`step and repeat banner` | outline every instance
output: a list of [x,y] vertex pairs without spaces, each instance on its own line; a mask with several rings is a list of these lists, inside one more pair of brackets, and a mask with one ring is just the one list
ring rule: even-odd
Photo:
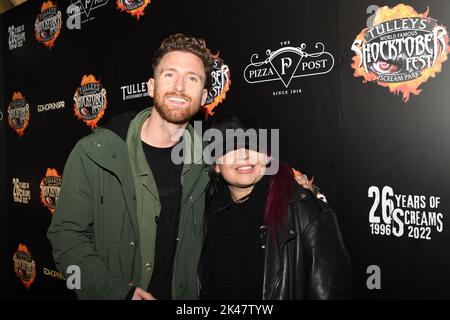
[[[5,154],[6,150],[5,145],[5,113],[4,104],[0,108],[0,222],[0,261],[4,261],[0,270],[0,282],[5,290],[0,290],[0,298],[5,298],[10,296],[11,289],[10,288],[10,282],[11,274],[10,263],[5,263],[10,261],[9,257],[8,248],[9,239],[8,236],[8,224],[7,203],[6,180],[5,176],[6,172],[6,158]],[[0,62],[0,101],[4,102],[4,75],[3,64]],[[3,51],[4,41],[0,41],[0,60],[3,56]],[[0,14],[0,25],[3,31],[2,17]]]
[[105,124],[114,116],[130,110],[138,111],[153,104],[147,93],[147,82],[151,74],[151,56],[166,36],[179,32],[204,38],[216,60],[207,105],[196,118],[206,128],[217,114],[236,112],[252,114],[269,127],[280,129],[280,159],[314,178],[315,182],[327,196],[330,205],[336,209],[353,265],[353,298],[448,298],[450,257],[448,223],[450,176],[446,170],[450,161],[450,121],[449,100],[450,70],[447,28],[450,24],[450,7],[446,0],[386,2],[329,0],[287,1],[209,1],[141,0],[53,1],[31,0],[2,16],[3,64],[5,78],[1,125],[5,127],[6,153],[1,149],[2,163],[6,163],[6,191],[1,193],[0,205],[6,204],[8,237],[4,264],[10,267],[5,273],[11,282],[11,297],[23,299],[72,299],[76,296],[67,287],[65,277],[55,268],[46,234],[58,198],[65,161],[76,142],[94,128]]
[[[4,15],[3,39],[8,40],[4,45],[5,93],[5,111],[7,115],[7,192],[9,227],[9,263],[12,267],[12,285],[14,298],[74,298],[75,294],[67,289],[64,277],[55,267],[51,253],[51,247],[46,235],[58,197],[66,158],[79,138],[89,133],[93,127],[108,120],[111,115],[109,101],[112,85],[111,62],[109,57],[110,47],[111,23],[109,7],[94,5],[94,1],[83,2],[83,6],[71,6],[70,1],[30,1]],[[72,13],[72,22],[67,14],[76,7],[80,18],[93,21],[81,25],[81,29],[77,29],[77,20]]]
[[343,168],[343,187],[346,243],[353,259],[353,294],[358,297],[391,299],[398,298],[450,298],[450,230],[450,173],[448,169],[450,158],[450,71],[449,53],[450,1],[356,1],[344,0],[338,2],[341,105]]

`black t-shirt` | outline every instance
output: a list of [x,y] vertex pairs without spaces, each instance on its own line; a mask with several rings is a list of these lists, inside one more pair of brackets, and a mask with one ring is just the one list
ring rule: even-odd
[[182,191],[181,180],[182,164],[176,165],[171,159],[171,154],[173,147],[165,148],[160,148],[154,147],[142,142],[144,152],[155,180],[159,195],[161,207],[161,211],[159,217],[155,217],[154,223],[157,223],[154,264],[154,268],[151,280],[147,290],[156,298],[160,300],[164,300],[171,299],[171,289],[174,257],[176,249],[180,210],[181,195]]

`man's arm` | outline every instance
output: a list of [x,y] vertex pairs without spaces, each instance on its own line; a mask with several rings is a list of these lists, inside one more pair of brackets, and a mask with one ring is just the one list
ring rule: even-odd
[[71,152],[65,166],[61,190],[53,218],[47,234],[53,248],[53,255],[58,269],[67,276],[66,271],[68,266],[75,265],[79,267],[81,272],[81,288],[76,290],[80,299],[124,299],[131,287],[116,275],[107,270],[104,262],[101,257],[94,249],[93,241],[94,219],[94,208],[93,195],[86,170],[86,165],[92,165],[84,155],[81,140]]
[[327,202],[327,201],[326,197],[314,183],[314,176],[310,179],[309,180],[308,176],[293,168],[292,169],[294,176],[294,178],[300,186],[301,185],[303,188],[311,190],[316,197],[321,200],[325,202]]

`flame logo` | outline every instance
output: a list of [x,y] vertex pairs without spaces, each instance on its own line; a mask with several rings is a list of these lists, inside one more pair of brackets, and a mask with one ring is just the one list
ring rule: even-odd
[[76,118],[82,120],[92,129],[96,128],[98,122],[104,115],[107,105],[107,100],[106,91],[103,87],[100,81],[96,80],[95,76],[90,74],[82,77],[81,85],[76,89],[74,96],[74,114]]
[[203,108],[204,112],[205,120],[210,116],[214,116],[214,109],[226,98],[226,94],[229,90],[231,85],[231,76],[229,68],[219,56],[219,52],[215,55],[211,54],[214,59],[214,65],[213,69],[211,73],[212,82],[212,86],[209,90],[208,97],[206,104]]
[[19,92],[14,92],[13,95],[12,100],[8,107],[8,123],[11,128],[21,137],[24,135],[24,131],[28,126],[30,118],[30,113],[29,106],[23,94]]
[[[411,6],[400,4],[392,8],[386,6],[379,9],[376,13],[373,23],[373,28],[365,28],[356,38],[351,50],[357,53],[352,59],[355,78],[362,77],[363,83],[374,82],[381,86],[388,88],[390,92],[396,95],[402,94],[404,103],[410,100],[410,94],[419,95],[422,90],[418,88],[442,70],[442,65],[447,59],[450,52],[448,32],[444,27],[438,25],[436,20],[429,18],[429,7],[425,13],[418,13]],[[391,55],[393,51],[396,59],[382,59],[382,55]],[[416,23],[408,23],[408,19],[419,18]],[[408,24],[409,27],[398,28]],[[394,28],[394,33],[388,30]],[[409,43],[415,43],[414,47]],[[370,47],[371,43],[375,46]],[[385,42],[383,50],[383,42]]]
[[37,40],[42,43],[50,49],[54,46],[56,40],[59,36],[61,31],[62,25],[62,16],[61,11],[50,1],[48,1],[43,3],[41,7],[41,11],[38,15],[35,22],[35,36]]
[[41,180],[40,187],[41,192],[40,193],[40,199],[42,204],[49,209],[53,216],[55,210],[56,204],[58,199],[61,186],[62,178],[58,173],[56,169],[48,168],[45,177]]
[[151,0],[118,0],[116,1],[117,7],[117,9],[121,10],[121,13],[125,11],[135,17],[138,22],[143,15],[144,15],[146,7],[150,4]]
[[13,269],[15,273],[19,278],[25,287],[26,289],[30,289],[31,284],[34,283],[36,275],[36,266],[31,254],[25,244],[20,243],[17,250],[13,256]]

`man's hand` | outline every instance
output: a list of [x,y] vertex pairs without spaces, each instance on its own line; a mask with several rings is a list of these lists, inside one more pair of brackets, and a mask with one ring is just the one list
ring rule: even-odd
[[298,184],[302,186],[303,188],[308,189],[314,192],[314,176],[313,178],[309,180],[307,176],[308,175],[303,174],[300,172],[294,169],[293,168],[294,176],[294,177]]
[[149,293],[138,287],[137,287],[132,298],[132,300],[155,300],[157,299],[153,297],[152,294]]
[[308,179],[308,177],[297,170],[292,168],[292,169],[294,173],[294,178],[300,186],[301,185],[303,188],[311,190],[316,197],[323,201],[327,203],[327,200],[325,195],[321,193],[319,188],[314,185],[314,176],[310,179]]

